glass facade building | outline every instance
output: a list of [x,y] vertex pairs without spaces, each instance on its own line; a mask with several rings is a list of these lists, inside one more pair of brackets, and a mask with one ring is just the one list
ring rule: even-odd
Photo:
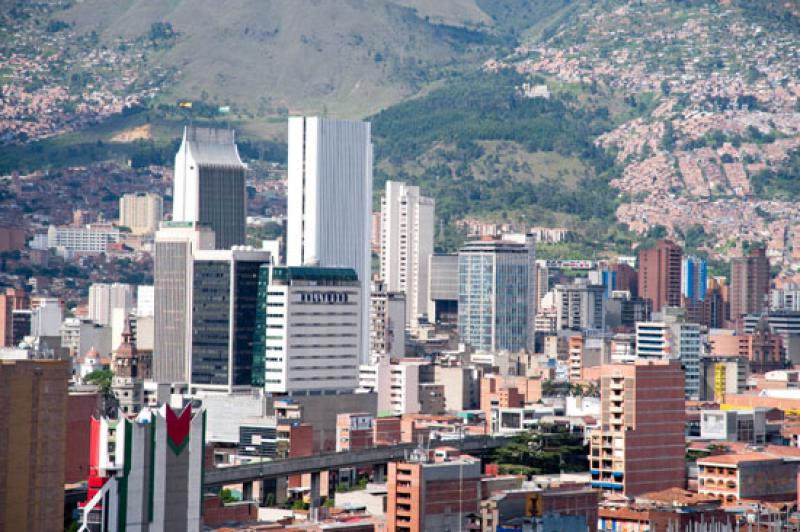
[[498,351],[502,350],[517,351],[529,348],[533,333],[531,323],[535,310],[532,297],[533,285],[532,281],[535,265],[532,249],[528,245],[499,241],[479,241],[468,244],[459,251],[458,267],[458,331],[462,340],[478,351]]

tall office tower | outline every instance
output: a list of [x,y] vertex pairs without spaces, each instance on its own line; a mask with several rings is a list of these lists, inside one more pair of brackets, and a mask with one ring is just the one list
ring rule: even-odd
[[731,259],[731,283],[729,292],[730,310],[730,320],[737,320],[746,314],[757,314],[762,312],[767,306],[770,283],[770,266],[764,248],[753,248],[748,256]]
[[475,241],[467,244],[459,250],[459,279],[458,332],[462,341],[479,351],[518,351],[524,349],[533,350],[536,307],[534,299],[535,255],[533,239],[528,236],[526,245],[505,241]]
[[101,283],[94,283],[89,287],[88,308],[88,313],[87,318],[101,325],[110,325],[112,322],[114,308],[123,308],[126,316],[133,309],[134,295],[134,285],[115,283],[111,284]]
[[436,449],[434,461],[423,457],[414,457],[408,462],[392,462],[388,464],[386,527],[387,532],[430,532],[470,530],[469,516],[477,514],[480,508],[480,460],[467,456],[450,456],[445,449]]
[[214,129],[189,126],[184,129],[183,141],[175,159],[173,210],[173,222],[198,222],[211,228],[215,234],[214,249],[228,249],[232,246],[244,244],[246,216],[245,175],[246,168],[240,159],[234,139],[234,132],[230,130]]
[[685,419],[684,376],[679,361],[638,361],[634,364],[612,364],[603,366],[601,372],[601,413],[599,427],[591,431],[589,456],[592,487],[631,496],[671,488],[684,488],[686,475],[685,454]]
[[458,254],[432,254],[429,258],[429,265],[428,294],[429,300],[427,313],[429,322],[436,323],[456,324],[458,313]]
[[155,237],[154,254],[154,330],[153,375],[155,381],[168,383],[189,381],[191,338],[190,332],[191,316],[191,287],[190,280],[193,252],[197,249],[214,249],[215,241],[213,230],[192,222],[164,222]]
[[261,266],[269,264],[270,256],[268,252],[234,247],[229,250],[194,250],[191,280],[190,375],[192,387],[232,392],[236,388],[250,388],[252,379],[259,273]]
[[210,249],[214,243],[213,230],[192,223],[171,222],[163,224],[156,236],[155,263],[155,342],[153,360],[154,379],[160,382],[188,382],[197,388],[230,391],[238,387],[249,387],[252,379],[253,338],[256,312],[259,268],[270,261],[270,253],[239,246],[226,249]]
[[682,251],[681,247],[669,240],[660,240],[655,248],[639,251],[639,268],[638,287],[640,297],[651,300],[653,312],[658,312],[665,306],[680,306],[681,300],[681,269]]
[[91,419],[91,445],[87,500],[81,511],[80,532],[95,531],[99,532],[122,531],[158,532],[175,531],[198,532],[202,531],[203,481],[204,454],[206,439],[206,409],[193,410],[189,403],[183,410],[174,410],[166,404],[157,409],[145,408],[137,417],[117,419],[104,417]]
[[352,268],[291,267],[274,267],[262,266],[259,277],[253,364],[253,386],[263,386],[266,392],[279,393],[310,391],[354,390],[358,386],[359,338],[361,331],[361,307],[360,280]]
[[64,504],[65,452],[69,367],[68,361],[19,360],[15,361],[0,361],[0,461],[0,530],[44,532],[63,529]]
[[691,301],[703,301],[706,295],[708,279],[707,274],[707,265],[706,261],[694,256],[688,256],[683,258],[681,272],[681,293],[684,298]]
[[420,195],[418,187],[387,180],[385,193],[382,197],[381,217],[381,239],[380,274],[390,292],[404,292],[406,296],[406,325],[417,327],[420,318],[427,314],[429,265],[429,258],[433,252],[434,213],[435,205],[434,200]]
[[136,307],[136,311],[137,316],[154,316],[154,285],[137,285]]
[[163,199],[158,194],[147,192],[149,193],[133,193],[123,195],[120,199],[120,204],[119,221],[120,225],[129,228],[134,235],[152,235],[158,230],[158,226],[163,217]]
[[385,284],[381,281],[374,281],[372,285],[372,289],[370,297],[370,355],[381,354],[387,355],[392,359],[401,359],[405,354],[405,338],[406,300],[404,293],[388,292]]
[[371,271],[371,255],[370,248],[372,192],[372,148],[369,123],[327,119],[316,117],[290,117],[288,132],[288,191],[287,266],[313,265],[322,267],[351,268],[356,271],[360,284],[360,308],[361,330],[358,338],[360,363],[367,363],[369,324],[368,311]]
[[4,292],[0,294],[0,347],[8,347],[14,345],[12,342],[13,316],[13,311],[28,309],[30,306],[30,301],[24,290],[13,288],[6,288]]
[[701,352],[700,325],[685,322],[682,315],[666,314],[663,321],[640,322],[636,323],[636,357],[643,360],[674,359],[679,360],[685,374],[685,393],[686,399],[698,399],[700,391],[700,358]]
[[586,279],[576,279],[573,284],[559,284],[555,286],[555,302],[557,314],[557,330],[563,330],[567,329],[574,330],[603,330],[605,326],[605,288],[601,285],[590,285]]

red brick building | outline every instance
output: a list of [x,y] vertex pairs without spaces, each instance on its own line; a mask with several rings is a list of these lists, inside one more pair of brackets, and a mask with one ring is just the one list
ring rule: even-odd
[[603,365],[601,375],[601,406],[600,427],[591,432],[590,465],[593,487],[630,496],[670,488],[684,488],[686,481],[685,450],[685,413],[684,373],[678,360],[660,360],[623,364]]
[[469,517],[477,515],[480,509],[480,460],[467,456],[454,457],[448,450],[436,450],[433,457],[424,457],[421,461],[399,462],[390,463],[388,470],[388,488],[386,522],[386,532],[438,532],[444,530],[468,530]]
[[655,248],[639,251],[638,291],[641,298],[651,300],[653,312],[661,311],[665,305],[674,306],[681,306],[681,282],[682,248],[670,240],[660,240]]

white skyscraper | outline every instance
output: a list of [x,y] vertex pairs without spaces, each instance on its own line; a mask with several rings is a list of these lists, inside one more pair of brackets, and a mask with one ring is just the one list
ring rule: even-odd
[[361,334],[359,340],[359,355],[362,362],[367,362],[368,346],[368,305],[371,270],[370,240],[372,193],[372,148],[369,123],[309,117],[290,117],[288,128],[288,195],[287,266],[317,265],[323,267],[342,267],[354,269],[361,285],[360,304]]
[[245,207],[245,166],[240,159],[234,139],[234,132],[230,130],[204,128],[189,126],[184,129],[183,141],[175,159],[173,222],[198,222],[215,230],[215,249],[228,249],[232,246],[244,244],[246,212]]
[[433,251],[434,209],[434,200],[420,195],[418,187],[387,180],[385,193],[382,199],[381,224],[381,253],[380,272],[389,292],[402,292],[406,294],[406,324],[413,327],[417,325],[420,317],[427,313],[428,297],[428,278],[429,258]]

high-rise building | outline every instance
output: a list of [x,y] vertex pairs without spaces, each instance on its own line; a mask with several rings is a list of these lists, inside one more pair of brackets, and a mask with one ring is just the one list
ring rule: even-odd
[[757,314],[767,308],[770,283],[770,266],[764,248],[759,247],[751,250],[748,256],[733,258],[731,262],[731,282],[729,291],[730,311],[730,319],[736,321],[746,314]]
[[111,325],[113,316],[113,311],[118,308],[123,309],[125,316],[134,308],[134,292],[135,286],[127,284],[117,283],[110,284],[104,283],[93,283],[89,289],[87,318],[92,321],[101,325]]
[[173,222],[196,222],[211,228],[215,235],[214,249],[228,249],[232,246],[245,244],[246,203],[245,188],[245,166],[240,159],[232,130],[214,129],[189,126],[184,129],[183,141],[175,159],[173,217]]
[[420,195],[419,187],[407,185],[399,182],[387,181],[382,201],[380,272],[381,277],[386,283],[389,291],[406,293],[406,323],[413,327],[417,325],[420,318],[427,314],[428,295],[429,259],[433,252],[434,211],[435,207],[434,200]]
[[406,307],[407,303],[405,294],[387,291],[387,286],[381,281],[376,281],[371,284],[370,309],[370,355],[385,354],[394,359],[401,359],[405,353],[405,339]]
[[0,294],[0,347],[8,347],[13,345],[12,340],[13,311],[27,309],[30,307],[30,301],[24,290],[13,288],[6,288],[4,292]]
[[571,284],[559,284],[555,286],[555,302],[557,314],[557,330],[603,330],[605,326],[605,288],[601,285],[590,285],[586,279],[577,279]]
[[706,293],[708,281],[707,270],[707,261],[694,256],[687,256],[682,259],[681,276],[681,293],[684,298],[693,301],[704,301]]
[[269,263],[269,252],[235,247],[229,250],[195,250],[193,255],[191,285],[190,373],[192,387],[222,390],[231,392],[236,388],[250,388],[252,380],[253,347],[258,297],[258,283],[260,267]]
[[141,317],[154,315],[154,285],[137,285],[136,308],[136,315]]
[[146,408],[133,418],[93,418],[91,426],[91,448],[87,500],[82,512],[80,532],[126,530],[157,532],[172,530],[195,532],[202,530],[203,466],[206,437],[206,413],[204,409],[194,410],[190,403],[182,410],[177,412],[167,405],[154,409]]
[[682,250],[680,246],[668,240],[660,240],[653,249],[639,251],[639,267],[638,288],[640,297],[651,300],[653,311],[658,312],[665,306],[681,306],[681,284]]
[[[227,250],[204,248],[211,243],[212,232],[190,228],[166,226],[156,236],[155,338],[154,375],[159,382],[190,382],[193,387],[231,392],[238,387],[250,388],[252,377],[253,341],[257,301],[259,268],[271,260],[268,252],[237,245]],[[159,323],[172,317],[173,323]]]
[[651,305],[650,300],[631,296],[630,292],[624,291],[615,291],[606,302],[606,327],[612,330],[619,329],[632,331],[635,327],[636,322],[645,321],[649,321],[651,314]]
[[163,217],[163,199],[157,194],[149,192],[145,193],[133,193],[123,195],[120,199],[119,225],[130,229],[132,234],[137,235],[153,235],[158,229],[159,223]]
[[253,385],[262,386],[266,392],[277,393],[308,391],[354,390],[358,386],[359,344],[361,314],[360,282],[355,271],[349,268],[291,267],[272,267],[262,266],[259,277],[253,367]]
[[386,532],[438,532],[448,530],[469,530],[469,516],[479,513],[481,496],[480,491],[480,479],[481,473],[480,460],[467,456],[450,456],[445,449],[437,449],[434,453],[435,459],[429,460],[425,457],[415,461],[389,463],[388,472],[388,489],[386,519]]
[[525,349],[533,350],[534,329],[536,309],[534,298],[535,258],[534,240],[531,236],[524,245],[505,241],[475,241],[467,244],[459,250],[459,281],[458,332],[461,339],[476,351],[517,351]]
[[459,288],[458,277],[458,254],[439,254],[435,253],[429,256],[429,265],[428,294],[429,300],[427,313],[429,322],[453,324],[457,323],[458,309],[458,292]]
[[591,431],[589,456],[592,487],[631,496],[685,485],[686,472],[685,457],[685,422],[684,375],[678,360],[638,361],[634,364],[612,364],[603,366],[601,371],[601,414],[598,428]]
[[19,530],[43,532],[63,529],[64,506],[65,450],[67,410],[67,382],[69,375],[69,363],[65,361],[18,360],[14,361],[0,361],[0,451],[0,530],[15,531]]
[[550,271],[545,260],[536,260],[536,272],[535,293],[534,297],[537,305],[537,309],[541,308],[542,300],[550,290]]
[[368,361],[368,344],[369,324],[368,307],[371,271],[371,253],[370,249],[372,190],[372,147],[369,123],[309,117],[290,117],[288,128],[288,192],[287,265],[293,267],[308,265],[330,268],[352,268],[360,281],[360,333],[357,339],[360,363]]
[[153,377],[157,382],[189,382],[191,339],[190,335],[192,286],[190,282],[193,256],[196,249],[213,249],[215,242],[214,234],[211,229],[192,222],[164,222],[155,237],[154,262],[154,314],[155,318],[153,364]]

